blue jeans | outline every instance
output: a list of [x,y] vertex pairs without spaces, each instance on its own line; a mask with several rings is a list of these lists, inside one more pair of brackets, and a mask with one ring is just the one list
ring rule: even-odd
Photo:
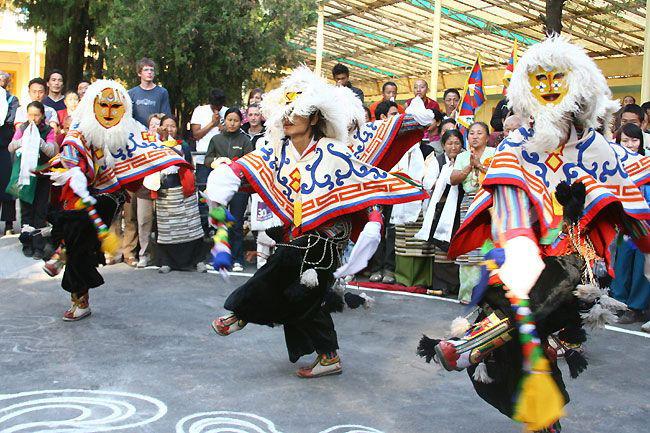
[[235,263],[239,263],[243,265],[244,261],[243,240],[243,221],[249,198],[249,194],[244,192],[237,192],[234,195],[229,204],[229,209],[236,221],[234,225],[228,230],[229,238],[233,260]]
[[650,284],[644,274],[644,254],[626,242],[618,241],[617,246],[616,257],[614,266],[615,276],[611,284],[612,297],[626,304],[629,308],[637,310],[643,310],[647,308],[650,303]]

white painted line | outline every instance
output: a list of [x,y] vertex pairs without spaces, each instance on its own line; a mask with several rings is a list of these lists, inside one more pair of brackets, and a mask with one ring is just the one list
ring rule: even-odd
[[[239,272],[233,273],[235,272],[230,272],[228,273],[230,277],[234,276],[251,277],[255,274],[251,273]],[[220,275],[219,271],[210,269],[209,270],[208,268],[207,273]]]
[[646,338],[650,338],[650,333],[646,333],[641,331],[635,331],[610,325],[605,325],[605,329],[612,331],[638,336]]
[[430,299],[439,300],[453,303],[460,304],[459,300],[446,298],[434,295],[430,295],[415,293],[406,292],[398,291],[393,291],[378,289],[370,288],[348,284],[347,283],[347,288],[353,289],[361,291],[368,291],[389,294],[394,294],[406,296],[416,297]]

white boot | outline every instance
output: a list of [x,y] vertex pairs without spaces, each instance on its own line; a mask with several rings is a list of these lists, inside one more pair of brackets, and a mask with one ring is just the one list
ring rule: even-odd
[[79,298],[74,294],[71,295],[71,299],[72,303],[71,307],[65,312],[62,319],[65,321],[77,321],[82,319],[90,315],[91,311],[89,305],[89,297],[87,293]]
[[313,364],[307,367],[302,367],[296,372],[299,377],[304,378],[315,378],[329,375],[342,374],[342,368],[340,359],[337,353],[333,352],[332,354],[319,354]]

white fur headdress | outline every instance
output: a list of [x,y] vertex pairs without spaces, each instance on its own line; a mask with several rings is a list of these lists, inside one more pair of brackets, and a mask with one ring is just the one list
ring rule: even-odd
[[[93,147],[114,151],[126,144],[129,129],[133,129],[133,125],[136,121],[132,118],[132,102],[125,88],[119,83],[113,80],[97,80],[88,87],[72,117],[72,122],[76,129],[81,131],[86,139]],[[102,92],[105,88],[110,88],[114,90],[116,96],[123,104],[125,109],[125,113],[121,121],[116,125],[110,128],[105,128],[97,121],[94,111],[94,103],[96,96]],[[107,155],[108,162],[110,163],[110,157]]]
[[[553,36],[542,42],[529,47],[516,64],[508,91],[508,106],[525,119],[532,115],[535,120],[535,138],[558,143],[567,132],[568,121],[573,115],[579,123],[588,128],[597,128],[603,125],[607,131],[613,114],[619,107],[618,102],[611,99],[612,95],[603,74],[592,59],[587,55],[584,49],[559,36]],[[569,91],[559,104],[552,106],[544,106],[536,100],[531,91],[528,74],[535,71],[539,65],[546,70],[564,70]]]
[[319,110],[325,122],[324,134],[327,137],[347,144],[349,137],[349,128],[354,124],[354,129],[365,122],[365,114],[361,102],[349,88],[330,85],[321,78],[315,75],[307,66],[301,65],[282,81],[281,86],[265,94],[261,106],[262,113],[266,119],[266,135],[268,142],[274,144],[278,142],[284,137],[283,126],[283,119],[295,115],[307,117]]

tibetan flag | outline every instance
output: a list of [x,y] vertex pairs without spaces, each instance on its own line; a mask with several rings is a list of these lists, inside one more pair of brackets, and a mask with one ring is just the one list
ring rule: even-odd
[[477,109],[484,103],[485,99],[481,61],[479,55],[471,71],[467,81],[461,101],[457,120],[458,128],[464,136],[467,136],[468,128],[474,121],[474,116]]
[[503,80],[503,85],[504,85],[502,94],[506,96],[508,86],[509,86],[512,75],[516,64],[518,59],[518,46],[516,38],[513,44],[511,55],[506,66],[506,69],[504,73]]

